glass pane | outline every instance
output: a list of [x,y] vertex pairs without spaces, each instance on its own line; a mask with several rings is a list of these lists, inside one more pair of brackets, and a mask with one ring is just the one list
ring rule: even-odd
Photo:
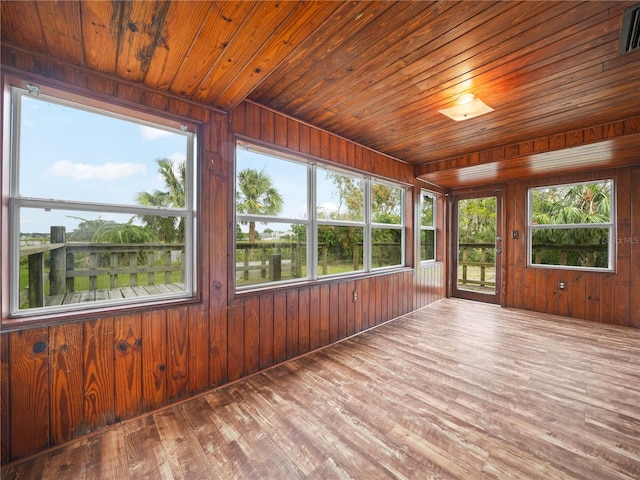
[[536,189],[532,189],[532,225],[551,224],[580,224],[609,223],[611,219],[612,182],[609,180],[593,183],[563,185]]
[[[172,175],[182,182],[182,204],[167,203],[171,198],[163,197],[164,201],[161,205],[175,208],[184,206],[184,163],[187,156],[187,143],[189,137],[181,132],[154,128],[137,123],[48,101],[40,97],[22,96],[19,146],[20,150],[19,192],[21,196],[28,197],[102,203],[136,205],[145,203],[140,197],[141,192],[152,194],[166,191],[166,178]],[[168,170],[162,172],[159,162],[160,158],[169,165]]]
[[[291,280],[299,278],[306,278],[307,274],[306,241],[307,235],[307,226],[299,224],[292,225],[281,223],[257,223],[253,226],[248,222],[238,224],[236,231],[236,286],[245,286],[271,282]],[[255,232],[255,237],[253,241],[250,240],[250,232],[253,228]]]
[[372,216],[372,223],[402,225],[402,189],[372,182],[371,194]]
[[434,198],[426,194],[421,194],[420,210],[420,226],[434,226]]
[[610,228],[580,228],[534,229],[532,233],[532,264],[543,265],[570,266],[596,268],[609,268],[609,254]]
[[458,260],[457,268],[458,272],[457,286],[458,290],[467,290],[482,293],[495,294],[495,268],[496,254],[495,250],[496,234],[496,222],[497,200],[496,196],[471,199],[463,199],[458,201]]
[[363,221],[364,217],[364,180],[359,178],[330,171],[317,170],[317,218],[322,219],[353,221]]
[[[183,218],[177,217],[164,218],[153,216],[143,218],[121,214],[23,208],[19,210],[20,226],[19,308],[23,309],[88,302],[121,300],[126,298],[185,293],[185,271],[184,238],[180,233]],[[171,242],[162,240],[159,231],[171,229],[176,232]]]
[[261,215],[267,215],[293,219],[304,219],[308,218],[307,185],[307,167],[302,164],[286,160],[244,148],[239,146],[236,150],[237,156],[236,199],[236,210],[238,214]]
[[401,265],[402,263],[402,230],[396,229],[372,228],[372,268],[376,268]]
[[420,260],[422,261],[435,260],[435,230],[421,230],[420,235]]
[[359,271],[363,270],[363,240],[364,228],[360,227],[336,226],[318,226],[318,275],[329,275]]

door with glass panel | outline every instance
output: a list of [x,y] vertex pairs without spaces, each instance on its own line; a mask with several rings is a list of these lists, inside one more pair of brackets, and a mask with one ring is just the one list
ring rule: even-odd
[[500,278],[502,253],[501,212],[501,199],[500,192],[492,191],[484,191],[471,194],[454,195],[452,203],[452,256],[450,276],[452,296],[491,303],[500,303]]

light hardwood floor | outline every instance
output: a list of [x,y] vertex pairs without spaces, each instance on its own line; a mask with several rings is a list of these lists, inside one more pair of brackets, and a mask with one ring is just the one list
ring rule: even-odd
[[371,479],[394,478],[421,479],[640,479],[640,333],[636,330],[572,320],[459,300],[446,299],[337,344],[176,406],[170,407],[3,469],[2,479],[238,479]]

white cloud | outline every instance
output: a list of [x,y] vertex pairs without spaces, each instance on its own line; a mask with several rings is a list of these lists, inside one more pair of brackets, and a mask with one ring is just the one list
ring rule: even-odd
[[318,210],[323,211],[321,212],[327,213],[338,212],[338,208],[337,205],[331,202],[326,202],[319,205],[318,206]]
[[98,180],[109,181],[138,174],[147,175],[147,168],[145,164],[127,162],[123,163],[118,163],[108,162],[101,165],[93,165],[82,163],[75,163],[69,160],[62,160],[53,164],[49,170],[50,174],[60,177],[67,177],[76,180]]
[[168,136],[173,135],[172,133],[168,131],[155,128],[148,126],[140,126],[141,133],[144,140],[149,141]]

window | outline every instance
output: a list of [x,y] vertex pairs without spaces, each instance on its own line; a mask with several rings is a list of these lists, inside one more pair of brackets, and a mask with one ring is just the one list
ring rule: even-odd
[[436,237],[435,214],[436,203],[433,195],[423,190],[421,191],[419,209],[419,236],[420,234],[419,247],[420,251],[419,258],[421,262],[431,261],[435,261],[435,247]]
[[289,281],[307,277],[307,242],[309,225],[308,186],[309,168],[306,164],[275,156],[267,150],[252,148],[247,144],[240,144],[236,150],[236,285],[240,287],[271,282]]
[[404,188],[394,184],[371,179],[337,169],[319,166],[240,141],[236,150],[236,286],[240,288],[277,282],[288,282],[300,280],[314,280],[327,276],[350,274],[404,265]]
[[613,270],[614,262],[614,233],[615,221],[612,180],[534,188],[529,190],[529,264],[535,266],[552,266],[562,268],[572,268]]
[[194,128],[160,120],[152,122],[109,112],[107,105],[87,105],[70,101],[75,97],[65,94],[63,99],[54,91],[43,93],[36,86],[25,89],[12,87],[12,144],[10,186],[10,280],[11,315],[20,316],[169,299],[191,297],[195,292],[194,225],[194,174],[195,134],[187,131]]

